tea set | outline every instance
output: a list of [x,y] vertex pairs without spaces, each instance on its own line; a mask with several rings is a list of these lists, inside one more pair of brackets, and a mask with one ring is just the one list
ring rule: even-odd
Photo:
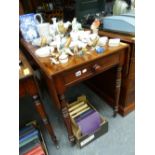
[[[79,23],[75,17],[72,21],[73,22],[67,21],[68,22],[59,21],[58,22],[56,18],[51,18],[52,24],[43,21],[42,15],[38,13],[36,14],[32,13],[30,14],[22,15],[19,17],[20,23],[20,29],[23,37],[25,41],[33,43],[32,44],[32,45],[40,47],[35,52],[36,55],[40,57],[50,57],[51,63],[56,64],[62,63],[63,64],[68,62],[69,58],[69,56],[81,56],[88,51],[87,47],[90,47],[98,53],[102,53],[104,50],[103,46],[107,45],[108,41],[108,37],[99,37],[98,32],[98,28],[100,24],[98,20],[95,19],[95,20],[92,24],[89,30],[84,31],[82,28],[81,23]],[[110,41],[109,46],[118,46],[120,41],[119,39],[114,39]]]

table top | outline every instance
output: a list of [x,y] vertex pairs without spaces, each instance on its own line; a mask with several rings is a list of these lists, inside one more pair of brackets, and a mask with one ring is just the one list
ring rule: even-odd
[[58,64],[56,65],[51,63],[51,60],[47,57],[42,58],[36,55],[35,56],[35,52],[37,48],[38,47],[35,47],[29,43],[21,39],[21,43],[26,49],[36,62],[42,70],[43,71],[44,71],[47,76],[50,77],[59,73],[75,68],[79,66],[81,66],[88,63],[88,62],[92,62],[103,57],[107,57],[105,56],[116,53],[121,50],[122,50],[127,47],[128,47],[128,44],[122,43],[117,47],[110,47],[106,46],[105,49],[106,50],[102,53],[98,54],[94,51],[90,51],[89,53],[91,54],[84,54],[84,55],[80,57],[75,56],[71,56],[69,57],[69,61],[65,64]]
[[19,65],[19,80],[20,80],[24,79],[33,75],[33,71],[29,63],[23,54],[21,50],[19,53],[19,60],[21,63],[20,64],[22,65]]

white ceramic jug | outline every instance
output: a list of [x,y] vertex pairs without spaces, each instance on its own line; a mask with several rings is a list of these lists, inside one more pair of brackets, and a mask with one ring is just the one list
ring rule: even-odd
[[[40,37],[48,37],[50,34],[50,30],[49,32],[50,26],[50,24],[48,23],[43,23],[43,19],[41,14],[37,13],[39,14],[35,14],[34,18],[35,18],[36,23],[39,23],[37,25],[37,29]],[[37,18],[38,16],[40,19],[40,24]]]

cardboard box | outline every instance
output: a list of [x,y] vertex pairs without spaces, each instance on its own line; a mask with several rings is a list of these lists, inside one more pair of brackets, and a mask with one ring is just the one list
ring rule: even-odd
[[[95,131],[89,135],[84,136],[82,135],[80,130],[74,119],[71,116],[72,125],[73,133],[76,139],[76,141],[80,148],[84,147],[85,146],[99,137],[108,132],[108,122],[106,118],[101,115],[100,114],[101,122],[100,127]],[[87,103],[90,107],[96,111],[97,111],[88,101],[85,96],[82,96],[78,97],[77,101],[73,102],[74,105],[75,104],[78,102],[83,102],[83,101]],[[69,107],[73,106],[72,105],[72,103],[68,105],[70,106]]]

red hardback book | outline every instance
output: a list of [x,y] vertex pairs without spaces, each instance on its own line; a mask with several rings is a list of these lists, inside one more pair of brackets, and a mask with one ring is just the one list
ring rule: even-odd
[[23,155],[45,155],[45,154],[41,145],[40,144],[38,145]]
[[33,153],[32,155],[45,155],[45,154],[42,148],[40,148],[40,149]]

